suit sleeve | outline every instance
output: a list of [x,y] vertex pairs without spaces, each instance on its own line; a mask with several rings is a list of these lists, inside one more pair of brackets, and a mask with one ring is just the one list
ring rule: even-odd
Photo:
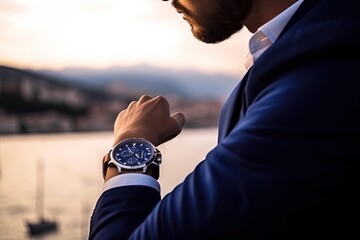
[[[353,164],[360,156],[359,147],[354,145],[354,138],[359,135],[359,118],[354,110],[359,108],[360,97],[357,92],[360,86],[359,81],[353,79],[357,63],[348,61],[346,67],[334,59],[322,66],[314,62],[303,64],[301,69],[295,69],[279,77],[256,94],[245,115],[238,123],[229,136],[219,143],[186,179],[160,202],[142,224],[133,233],[129,239],[254,239],[291,238],[312,232],[320,233],[341,228],[338,219],[349,219],[343,215],[348,212],[347,205],[352,206],[350,192],[354,168]],[[354,69],[352,73],[348,71],[344,74],[339,68]]]
[[355,188],[353,163],[360,159],[359,147],[355,141],[360,135],[360,118],[357,113],[360,105],[360,81],[353,77],[358,75],[359,60],[338,51],[336,56],[326,56],[326,61],[313,54],[311,59],[297,58],[299,62],[291,62],[280,65],[283,71],[265,72],[263,77],[258,77],[258,86],[256,81],[250,81],[245,93],[246,111],[229,135],[219,143],[184,181],[160,201],[159,196],[149,189],[138,187],[119,188],[105,192],[98,202],[92,221],[91,239],[145,239],[149,240],[174,239],[306,239],[310,233],[328,233],[332,231],[341,231],[341,222],[348,225],[350,217],[343,215],[350,212],[355,197],[351,194]]
[[104,192],[99,199],[93,213],[90,224],[90,228],[89,239],[94,240],[115,240],[127,239],[133,230],[141,224],[149,213],[160,199],[160,193],[155,188],[144,186],[122,186],[124,187],[113,188]]

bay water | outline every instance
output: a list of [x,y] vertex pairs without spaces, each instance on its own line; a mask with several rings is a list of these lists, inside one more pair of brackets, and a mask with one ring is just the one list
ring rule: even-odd
[[[90,216],[98,198],[102,192],[103,182],[101,172],[101,162],[102,158],[112,145],[112,132],[98,132],[93,133],[59,134],[0,136],[0,240],[44,239],[55,240],[72,240],[87,239]],[[217,129],[212,128],[204,129],[185,129],[178,137],[167,143],[163,144],[159,148],[163,155],[159,182],[162,189],[162,197],[168,193],[185,178],[216,144]],[[26,221],[37,221],[35,210],[37,167],[39,160],[44,166],[44,213],[46,218],[56,220],[59,224],[59,230],[51,234],[35,237],[30,237],[27,232]]]

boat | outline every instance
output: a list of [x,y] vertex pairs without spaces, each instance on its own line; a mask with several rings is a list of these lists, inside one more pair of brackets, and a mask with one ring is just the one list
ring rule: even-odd
[[57,231],[58,227],[58,225],[56,221],[53,221],[42,218],[43,219],[40,219],[36,222],[27,222],[28,232],[31,235],[37,235],[44,234],[49,232],[53,232]]
[[58,229],[58,224],[56,220],[50,220],[45,218],[44,215],[44,196],[45,198],[44,189],[44,166],[42,161],[38,161],[37,163],[36,192],[35,207],[36,213],[38,220],[34,222],[28,221],[26,221],[27,228],[28,230],[28,234],[32,236],[35,235],[39,235],[46,234],[52,232],[56,232]]

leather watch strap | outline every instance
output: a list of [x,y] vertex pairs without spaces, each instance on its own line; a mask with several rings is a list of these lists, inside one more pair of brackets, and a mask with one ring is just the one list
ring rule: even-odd
[[102,170],[103,178],[105,179],[106,174],[109,164],[108,164],[111,159],[110,156],[110,150],[103,158],[102,166]]
[[147,173],[145,173],[153,177],[157,180],[158,180],[159,176],[159,165],[151,164],[150,164],[147,169]]

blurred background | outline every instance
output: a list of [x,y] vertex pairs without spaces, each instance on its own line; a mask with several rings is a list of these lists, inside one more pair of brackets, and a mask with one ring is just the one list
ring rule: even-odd
[[[163,95],[168,98],[172,112],[182,111],[187,119],[184,132],[172,141],[159,147],[164,156],[160,180],[163,196],[184,179],[215,145],[219,112],[224,101],[245,73],[244,62],[248,49],[249,32],[245,29],[223,43],[211,45],[201,43],[193,37],[188,24],[172,7],[170,3],[156,0],[0,0],[0,239],[87,239],[88,225],[91,212],[102,189],[102,179],[100,173],[100,160],[112,145],[112,127],[117,114],[131,102],[144,94],[153,96]],[[26,221],[36,222],[41,215],[58,223],[58,230],[52,234],[29,236]]]

